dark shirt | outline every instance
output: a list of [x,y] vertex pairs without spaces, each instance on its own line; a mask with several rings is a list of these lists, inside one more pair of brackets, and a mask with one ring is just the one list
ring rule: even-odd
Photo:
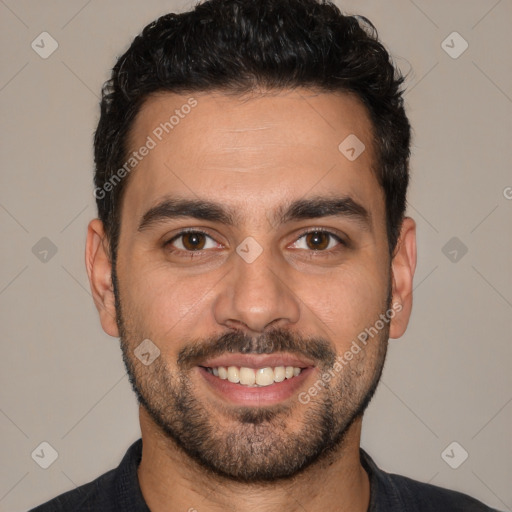
[[[46,503],[34,508],[29,512],[151,512],[144,500],[138,481],[137,470],[142,454],[142,440],[138,439],[128,450],[119,466],[89,483],[61,495]],[[387,473],[379,469],[371,458],[364,450],[360,449],[361,461],[370,478],[370,504],[367,512],[490,512],[495,510],[464,494],[423,483],[401,476]]]

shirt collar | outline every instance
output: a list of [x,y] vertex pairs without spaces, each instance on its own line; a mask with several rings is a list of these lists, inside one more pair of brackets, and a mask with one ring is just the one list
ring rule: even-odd
[[137,470],[142,457],[142,439],[139,439],[129,447],[118,468],[115,479],[116,509],[117,512],[150,512],[141,491],[138,479]]

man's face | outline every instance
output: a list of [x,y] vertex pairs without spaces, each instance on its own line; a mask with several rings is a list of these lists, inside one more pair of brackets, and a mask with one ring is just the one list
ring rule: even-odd
[[[344,432],[362,412],[376,386],[383,365],[389,331],[387,322],[350,360],[333,370],[335,359],[346,353],[364,330],[375,324],[390,307],[391,280],[383,193],[370,167],[374,161],[370,120],[363,106],[353,96],[297,90],[243,100],[220,94],[194,94],[198,106],[183,110],[190,96],[165,93],[147,100],[135,122],[130,142],[133,151],[147,144],[149,135],[156,144],[135,168],[125,191],[116,267],[117,317],[124,357],[137,393],[152,420],[191,457],[220,474],[245,481],[268,480],[293,475],[341,442]],[[133,351],[148,338],[161,354],[150,364],[144,364]],[[352,151],[337,148],[342,141],[355,135],[366,147],[354,161]],[[154,131],[179,109],[180,121],[159,141]],[[319,383],[330,369],[330,379]]]

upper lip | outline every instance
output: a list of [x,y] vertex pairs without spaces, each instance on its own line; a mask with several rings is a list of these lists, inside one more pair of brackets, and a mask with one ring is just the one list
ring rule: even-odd
[[268,367],[289,366],[304,368],[315,366],[312,361],[304,357],[291,354],[281,353],[275,353],[271,354],[226,354],[203,361],[199,366],[213,368],[221,366],[227,367],[231,366],[252,368],[255,369]]

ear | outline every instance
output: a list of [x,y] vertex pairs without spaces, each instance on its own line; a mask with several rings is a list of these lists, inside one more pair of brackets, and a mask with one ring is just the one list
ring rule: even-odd
[[416,226],[415,221],[411,218],[405,217],[402,224],[400,234],[391,264],[392,274],[392,307],[396,315],[392,318],[390,326],[390,338],[400,338],[405,332],[408,324],[412,309],[412,289],[417,257],[416,250]]
[[102,327],[105,332],[111,336],[115,337],[119,337],[118,329],[116,320],[115,301],[111,276],[112,268],[110,258],[108,252],[108,241],[104,231],[102,222],[98,219],[93,219],[88,226],[85,260],[88,275],[93,299],[98,310]]

